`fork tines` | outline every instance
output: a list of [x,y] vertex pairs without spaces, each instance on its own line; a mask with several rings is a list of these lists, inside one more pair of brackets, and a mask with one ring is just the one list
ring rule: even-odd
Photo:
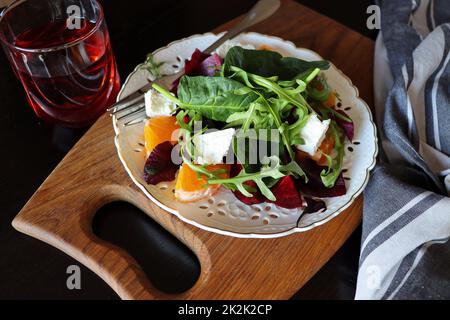
[[128,96],[117,102],[107,109],[107,111],[111,113],[111,115],[124,111],[131,108],[136,105],[136,104],[141,103],[144,101],[144,96],[147,91],[151,89],[153,83],[149,83],[144,86],[138,90],[134,92]]

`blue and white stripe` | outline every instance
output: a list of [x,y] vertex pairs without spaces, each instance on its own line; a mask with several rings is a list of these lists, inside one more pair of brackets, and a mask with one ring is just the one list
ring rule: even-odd
[[362,240],[356,299],[429,299],[450,298],[450,200],[448,196],[450,192],[450,0],[380,0],[382,28],[376,46],[374,78],[376,118],[380,129],[382,154],[381,162],[373,172],[371,180],[365,192]]

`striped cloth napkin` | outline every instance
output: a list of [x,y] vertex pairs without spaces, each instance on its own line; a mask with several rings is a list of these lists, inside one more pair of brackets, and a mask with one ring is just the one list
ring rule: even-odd
[[381,14],[381,30],[376,43],[374,75],[376,116],[381,140],[381,162],[374,170],[364,196],[363,230],[356,299],[450,299],[450,200],[449,196],[450,189],[450,0],[380,0]]

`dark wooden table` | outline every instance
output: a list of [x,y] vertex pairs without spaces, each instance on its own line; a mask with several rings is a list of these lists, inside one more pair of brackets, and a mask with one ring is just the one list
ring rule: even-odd
[[[2,178],[0,184],[0,298],[117,299],[115,293],[99,278],[82,266],[82,290],[68,290],[66,286],[66,267],[78,263],[56,250],[38,241],[20,234],[11,228],[10,222],[34,191],[84,132],[48,126],[38,121],[26,103],[22,88],[13,75],[5,56],[0,54],[0,93],[2,97],[2,112],[0,116],[0,138]],[[133,4],[116,1],[103,1],[110,32],[120,72],[123,77],[131,71],[137,63],[143,60],[145,54],[175,39],[209,30],[248,10],[255,1],[251,0],[236,0],[220,2],[204,1],[154,1],[134,0]],[[98,235],[120,245],[136,258],[152,282],[158,287],[168,292],[178,292],[190,287],[198,276],[199,266],[193,254],[173,237],[135,208],[123,203],[115,203],[102,208],[93,225]],[[359,236],[358,230],[337,254],[294,298],[352,298],[357,269]],[[128,230],[133,230],[132,236],[119,237]],[[183,272],[183,277],[171,277],[178,272]],[[349,21],[346,15],[334,17]],[[320,4],[329,1],[315,1]],[[204,19],[213,15],[214,19]],[[160,261],[156,265],[151,261]]]

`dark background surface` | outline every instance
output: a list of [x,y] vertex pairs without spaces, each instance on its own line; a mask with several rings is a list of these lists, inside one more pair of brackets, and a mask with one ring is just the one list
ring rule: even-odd
[[[1,51],[0,56],[0,166],[1,170],[0,189],[0,298],[7,299],[118,299],[117,295],[97,276],[82,266],[82,290],[68,290],[66,286],[66,267],[77,262],[59,251],[39,241],[16,232],[10,225],[13,218],[85,130],[72,130],[47,126],[36,118],[26,101],[22,87],[13,74],[5,55]],[[110,1],[102,0],[120,73],[123,79],[143,60],[146,54],[176,39],[196,33],[206,32],[247,11],[257,1],[253,0],[202,1],[148,0]],[[178,292],[188,289],[196,280],[200,271],[198,263],[194,255],[177,240],[139,210],[125,203],[113,203],[102,208],[94,221],[94,230],[101,237],[121,246],[137,259],[154,285],[165,292]],[[297,299],[353,299],[359,252],[360,232],[359,228],[329,263],[301,290],[292,298]],[[376,35],[365,28],[366,10],[371,0],[338,1],[328,0],[299,0],[299,2],[309,6],[372,38]]]

